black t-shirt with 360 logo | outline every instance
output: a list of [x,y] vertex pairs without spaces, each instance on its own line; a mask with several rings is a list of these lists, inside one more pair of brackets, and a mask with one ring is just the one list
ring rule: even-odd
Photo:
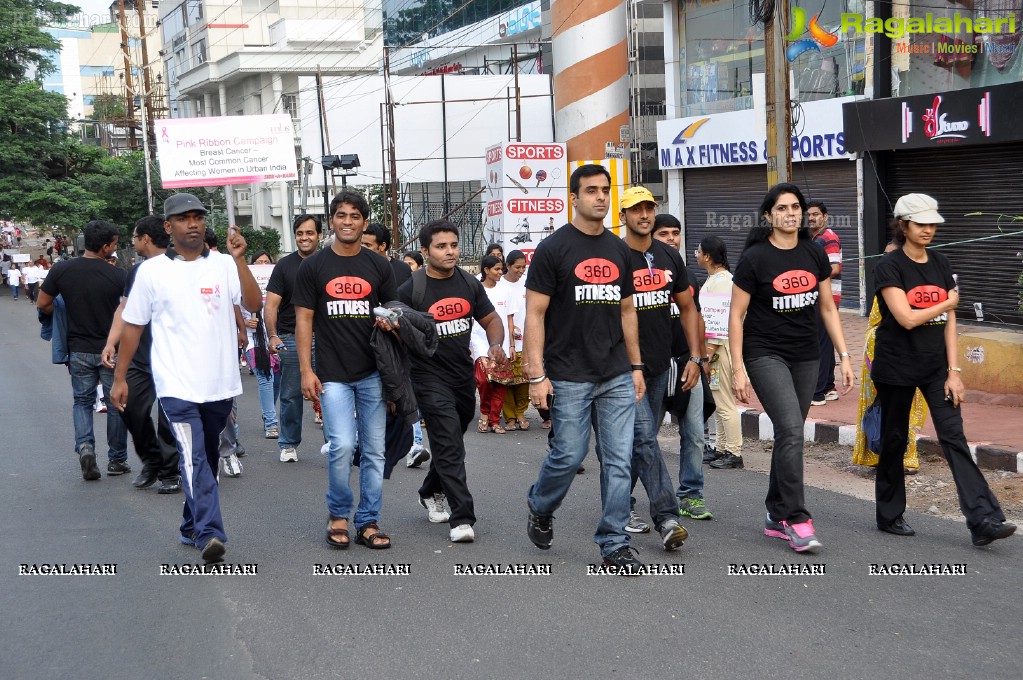
[[874,270],[879,310],[882,318],[876,334],[874,359],[871,371],[873,380],[888,384],[906,386],[920,386],[938,376],[945,377],[947,367],[946,346],[944,335],[947,318],[946,312],[927,323],[910,330],[903,328],[894,317],[884,299],[882,288],[894,287],[903,292],[912,309],[927,309],[948,299],[948,292],[956,286],[949,260],[939,252],[927,250],[928,261],[924,263],[913,262],[900,248],[883,257]]
[[622,239],[606,229],[598,236],[587,235],[568,223],[538,244],[527,272],[526,288],[551,297],[545,318],[544,370],[551,379],[591,383],[602,382],[630,371],[621,319],[621,300],[634,294],[631,258],[631,250]]
[[766,241],[754,244],[745,249],[741,255],[733,276],[733,283],[751,296],[743,326],[743,354],[746,359],[767,356],[777,356],[794,362],[819,360],[817,321],[818,287],[819,281],[829,278],[831,271],[830,264],[822,248],[808,239],[799,239],[793,249],[781,249]]
[[[478,279],[464,275],[459,271],[454,271],[451,277],[443,279],[427,277],[423,300],[418,310],[433,314],[438,337],[438,346],[432,358],[424,359],[412,354],[414,375],[423,373],[447,383],[473,380],[474,371],[470,348],[471,333],[474,320],[479,321],[495,311],[494,307]],[[398,298],[407,305],[412,306],[413,279],[411,278],[398,288]]]
[[314,310],[313,327],[316,345],[316,373],[321,382],[357,382],[377,370],[375,356],[369,342],[374,322],[373,309],[396,298],[394,275],[387,258],[363,248],[354,256],[341,256],[328,247],[305,258],[300,264],[292,293],[293,305]]
[[655,377],[668,370],[675,330],[681,329],[678,309],[673,300],[675,294],[685,291],[689,285],[687,268],[677,251],[654,239],[648,251],[644,253],[630,248],[633,269],[634,299],[639,328],[639,341],[642,359],[648,376]]

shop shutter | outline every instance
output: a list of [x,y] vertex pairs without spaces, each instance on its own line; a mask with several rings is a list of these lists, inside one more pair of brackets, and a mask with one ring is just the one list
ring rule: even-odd
[[[939,249],[950,259],[959,281],[961,302],[956,314],[961,318],[975,321],[974,303],[982,303],[985,322],[1009,325],[1021,325],[1018,277],[1023,263],[1018,255],[1023,249],[1023,235],[996,238],[982,241],[973,240],[998,234],[1023,231],[1023,220],[1012,221],[1012,216],[1023,216],[1023,143],[1001,145],[904,151],[892,152],[889,158],[887,192],[890,204],[887,215],[889,223],[892,217],[891,209],[899,197],[908,193],[926,193],[938,199],[940,211],[946,222],[938,228],[934,245],[966,242]],[[983,216],[965,216],[974,212],[983,212]],[[999,221],[998,214],[1007,215]]]
[[[683,172],[686,262],[695,264],[693,253],[703,236],[712,234],[722,238],[728,249],[730,263],[734,269],[750,228],[758,217],[757,212],[767,188],[765,166],[757,165],[691,170]],[[793,178],[808,200],[821,200],[828,206],[830,227],[835,230],[843,246],[842,307],[859,308],[858,235],[856,164],[848,160],[796,163],[793,168]],[[702,268],[696,267],[697,278],[702,282],[706,276]]]

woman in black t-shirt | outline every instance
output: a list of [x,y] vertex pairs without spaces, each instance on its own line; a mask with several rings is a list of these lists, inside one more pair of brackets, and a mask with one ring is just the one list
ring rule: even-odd
[[786,540],[795,552],[816,552],[821,547],[804,500],[803,475],[803,429],[817,380],[819,353],[815,306],[819,305],[826,329],[842,358],[841,369],[845,394],[851,390],[854,379],[837,309],[831,292],[831,266],[822,248],[813,242],[804,220],[806,201],[798,188],[790,184],[777,184],[768,191],[760,209],[761,225],[752,229],[734,272],[728,334],[730,354],[733,360],[733,388],[738,401],[748,403],[751,385],[773,425],[774,438],[764,534]]
[[893,534],[911,537],[915,532],[903,519],[906,502],[903,456],[908,443],[910,407],[917,387],[930,407],[935,430],[956,484],[961,509],[967,519],[974,545],[982,546],[1011,535],[1017,527],[1006,520],[996,498],[971,455],[964,435],[960,405],[966,392],[959,374],[955,309],[960,300],[949,262],[942,253],[927,250],[935,235],[937,225],[944,222],[934,198],[924,194],[910,194],[900,198],[895,207],[895,238],[902,247],[884,256],[874,271],[881,317],[875,340],[875,355],[871,373],[881,407],[881,441],[875,485],[877,529]]

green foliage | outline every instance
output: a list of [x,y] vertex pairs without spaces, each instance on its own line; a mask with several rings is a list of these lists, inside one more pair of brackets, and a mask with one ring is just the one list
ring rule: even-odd
[[124,100],[119,96],[109,93],[96,95],[94,100],[92,117],[97,120],[108,121],[125,116]]
[[[280,234],[276,230],[264,228],[257,228],[242,226],[241,232],[247,243],[246,260],[251,259],[252,254],[261,250],[266,250],[276,262],[281,250]],[[227,230],[226,221],[222,219],[212,227],[216,235],[220,250],[226,252]]]
[[49,0],[0,0],[0,68],[0,83],[18,82],[24,80],[30,69],[35,69],[37,79],[54,70],[54,64],[46,51],[59,51],[59,42],[48,34],[40,30],[40,25],[61,23],[79,11],[78,7]]

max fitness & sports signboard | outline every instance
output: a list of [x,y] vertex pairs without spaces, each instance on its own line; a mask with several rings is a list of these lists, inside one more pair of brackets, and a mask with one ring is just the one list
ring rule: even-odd
[[163,189],[239,184],[266,181],[288,181],[297,179],[293,128],[290,116],[282,114],[220,117],[166,119],[154,121]]

